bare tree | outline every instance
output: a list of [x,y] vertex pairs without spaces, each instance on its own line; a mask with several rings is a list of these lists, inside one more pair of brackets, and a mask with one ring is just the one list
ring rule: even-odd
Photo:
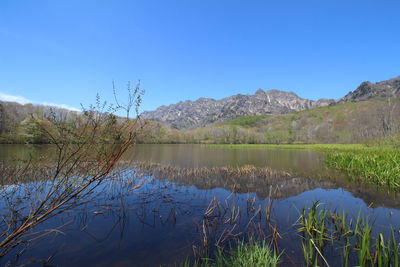
[[[89,197],[101,183],[111,177],[113,169],[123,154],[134,142],[143,125],[138,115],[138,110],[143,92],[137,89],[129,92],[127,103],[123,105],[118,103],[116,107],[109,106],[98,97],[95,105],[74,116],[60,116],[52,111],[49,116],[41,118],[33,116],[32,119],[40,131],[44,133],[51,142],[55,159],[43,162],[30,161],[25,167],[19,167],[13,171],[2,172],[2,181],[17,180],[27,176],[37,179],[33,189],[21,180],[11,186],[4,184],[0,188],[1,197],[8,202],[6,213],[1,214],[0,231],[0,258],[16,248],[40,237],[45,233],[32,231],[36,226],[64,211],[74,207]],[[125,119],[119,120],[115,113],[121,110],[127,113]],[[133,108],[137,114],[136,119],[130,119],[130,113]],[[24,204],[18,204],[18,200],[22,195],[25,199]],[[0,170],[7,169],[7,166],[0,166]]]

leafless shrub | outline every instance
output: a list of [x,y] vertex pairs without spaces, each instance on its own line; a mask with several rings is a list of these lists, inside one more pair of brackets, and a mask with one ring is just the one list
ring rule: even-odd
[[[53,112],[48,116],[39,118],[32,114],[32,121],[35,125],[36,129],[43,133],[50,142],[53,150],[51,157],[43,161],[32,160],[22,165],[8,166],[0,163],[1,178],[0,191],[0,198],[5,200],[1,206],[0,239],[0,257],[4,256],[13,249],[54,231],[41,231],[35,232],[34,227],[62,212],[78,205],[88,198],[103,181],[114,176],[113,169],[123,154],[135,141],[138,134],[144,125],[138,116],[135,120],[128,117],[133,107],[138,114],[138,106],[141,101],[142,92],[138,86],[133,90],[128,89],[129,95],[127,104],[123,105],[117,102],[117,107],[109,106],[98,97],[95,105],[74,116],[60,116]],[[127,115],[124,120],[113,114],[119,110],[124,110]]]

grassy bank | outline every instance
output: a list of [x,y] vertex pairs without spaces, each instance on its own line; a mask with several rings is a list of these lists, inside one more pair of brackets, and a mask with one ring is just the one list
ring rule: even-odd
[[400,190],[400,150],[394,146],[389,144],[385,144],[368,146],[361,144],[306,144],[304,145],[210,145],[210,147],[236,149],[308,149],[321,151],[326,154],[326,162],[329,167],[346,171],[355,178],[363,181],[381,186],[386,186],[391,189]]
[[211,144],[207,147],[218,148],[241,149],[302,149],[325,150],[327,151],[332,150],[339,151],[360,150],[374,150],[375,148],[366,146],[362,144],[278,144],[221,144]]

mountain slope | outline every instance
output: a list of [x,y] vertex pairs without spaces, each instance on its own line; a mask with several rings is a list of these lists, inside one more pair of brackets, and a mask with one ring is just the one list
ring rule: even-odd
[[141,115],[143,119],[156,121],[165,123],[171,127],[177,129],[201,127],[211,123],[224,121],[242,116],[270,114],[282,114],[328,105],[334,102],[334,100],[323,99],[316,101],[301,98],[292,92],[287,92],[276,90],[265,91],[260,89],[253,95],[244,95],[240,94],[217,100],[209,98],[201,98],[195,101],[186,101],[167,106],[160,106],[157,110],[145,112]]
[[77,115],[77,112],[62,108],[42,105],[24,104],[24,105],[14,102],[0,101],[0,143],[15,143],[36,142],[40,142],[37,140],[33,141],[33,133],[39,134],[39,131],[35,131],[34,126],[30,123],[33,114],[39,117],[50,116],[55,116],[59,118],[68,118]]
[[384,98],[389,97],[400,97],[400,76],[393,79],[388,80],[375,83],[368,82],[364,82],[355,90],[349,93],[338,101],[339,103],[355,101],[361,101],[376,97]]
[[266,143],[280,144],[291,143],[358,143],[379,138],[393,137],[400,133],[400,98],[374,98],[369,100],[336,104],[287,114],[276,114],[249,116],[245,116],[222,122],[209,125],[190,130],[178,130],[172,129],[163,124],[156,122],[151,122],[152,126],[141,136],[139,141],[143,143],[222,143],[233,144]]
[[274,114],[283,114],[336,104],[349,102],[362,101],[375,98],[400,97],[400,77],[375,83],[368,82],[364,82],[355,90],[349,93],[344,97],[337,100],[323,99],[316,101],[301,98],[292,92],[287,92],[276,90],[265,91],[260,89],[253,95],[244,95],[240,94],[228,97],[220,100],[216,100],[209,98],[201,98],[195,101],[186,101],[167,106],[162,106],[154,111],[147,111],[142,114],[143,119],[164,123],[173,128],[178,129],[191,129],[205,126],[212,123],[221,122],[240,117],[247,116]]

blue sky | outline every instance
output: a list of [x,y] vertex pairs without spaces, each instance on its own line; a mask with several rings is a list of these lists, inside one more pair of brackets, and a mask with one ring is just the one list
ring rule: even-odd
[[81,103],[87,105],[94,102],[97,92],[106,100],[112,100],[112,80],[116,81],[122,99],[126,82],[140,79],[145,93],[142,110],[152,110],[159,106],[189,99],[194,100],[200,97],[210,97],[218,99],[237,93],[252,94],[259,88],[292,91],[305,98],[338,98],[353,90],[363,81],[378,81],[400,76],[400,1],[372,0],[284,0],[266,1],[182,0],[156,1],[88,0],[84,1],[0,0],[0,98],[9,99],[13,96],[23,102],[50,103],[79,108]]

